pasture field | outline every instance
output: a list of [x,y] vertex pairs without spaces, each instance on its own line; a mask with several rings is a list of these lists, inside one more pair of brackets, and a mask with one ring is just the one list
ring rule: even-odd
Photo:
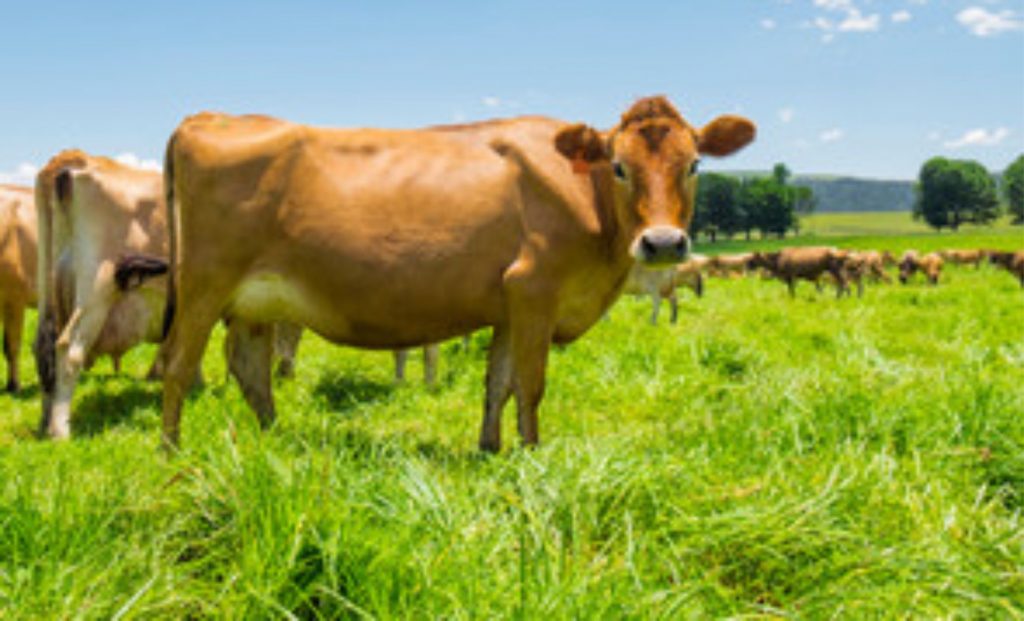
[[697,246],[698,251],[711,253],[740,251],[752,248],[771,249],[792,245],[813,245],[821,243],[833,244],[852,248],[900,250],[911,248],[926,251],[948,248],[977,248],[1016,249],[1024,247],[1024,227],[1009,225],[1010,217],[1001,218],[991,226],[963,225],[958,233],[947,230],[936,232],[921,221],[914,221],[909,212],[845,212],[841,213],[816,213],[801,218],[801,234],[780,240],[771,238],[760,240],[755,233],[749,242],[744,240],[742,234],[731,240],[722,239],[711,245],[702,237]]
[[[505,451],[485,457],[475,450],[482,408],[486,332],[475,335],[467,351],[457,340],[443,346],[439,387],[424,388],[415,356],[405,385],[392,384],[390,354],[334,347],[307,334],[300,349],[295,380],[276,382],[279,422],[262,434],[233,382],[225,382],[220,329],[205,356],[206,387],[189,398],[183,420],[183,451],[170,458],[158,451],[160,386],[141,381],[155,348],[140,348],[126,357],[122,376],[111,376],[109,360],[100,361],[79,385],[72,442],[36,441],[38,389],[31,380],[20,397],[0,396],[0,619],[365,618],[677,619],[682,618],[1024,618],[1024,292],[1010,275],[987,266],[980,269],[947,267],[941,285],[869,285],[863,298],[841,299],[802,282],[795,300],[775,281],[711,279],[701,301],[683,291],[678,325],[648,325],[649,302],[625,298],[581,341],[552,353],[538,449],[515,449],[515,411],[505,413]],[[853,239],[855,247],[977,246],[978,232],[956,236]],[[1021,247],[1019,233],[982,234],[983,246]],[[21,353],[25,378],[34,378],[28,347]]]

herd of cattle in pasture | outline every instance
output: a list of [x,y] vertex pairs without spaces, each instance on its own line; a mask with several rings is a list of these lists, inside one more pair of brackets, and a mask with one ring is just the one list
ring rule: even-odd
[[[649,97],[635,102],[607,132],[540,116],[410,130],[312,128],[267,117],[202,113],[183,120],[168,142],[163,173],[143,171],[76,150],[61,151],[38,173],[35,188],[0,186],[0,285],[9,391],[19,390],[18,358],[25,307],[39,308],[34,350],[42,400],[41,433],[59,439],[70,435],[71,403],[77,377],[100,356],[111,356],[116,370],[122,354],[143,341],[162,344],[148,375],[163,380],[163,442],[177,446],[183,396],[201,376],[200,361],[213,326],[224,321],[227,365],[264,427],[275,419],[270,370],[276,358],[278,375],[291,375],[301,330],[310,329],[336,344],[396,351],[396,372],[401,376],[407,349],[423,345],[429,382],[437,363],[436,343],[486,327],[494,328],[488,354],[481,450],[499,450],[501,410],[514,395],[523,443],[538,442],[537,409],[542,398],[549,345],[574,341],[600,319],[622,291],[653,296],[655,322],[661,298],[669,299],[676,319],[675,287],[688,286],[701,296],[705,277],[760,271],[786,282],[792,294],[797,279],[833,278],[839,296],[868,277],[888,281],[885,268],[895,260],[887,253],[808,248],[705,258],[690,256],[686,229],[692,217],[699,157],[730,155],[755,139],[755,124],[742,117],[724,114],[702,128],[692,127],[665,97]],[[944,261],[981,263],[986,258],[1012,271],[1024,283],[1024,252],[952,251],[944,255],[906,253],[899,264],[901,281],[920,271],[936,284]]]
[[790,247],[774,252],[752,252],[711,256],[692,255],[672,269],[654,269],[638,264],[634,266],[624,291],[635,296],[649,296],[652,301],[651,323],[657,323],[661,301],[668,301],[671,309],[671,323],[675,323],[678,312],[677,288],[687,287],[699,297],[703,295],[706,277],[735,278],[757,273],[764,279],[778,279],[787,285],[791,296],[795,294],[796,282],[801,279],[813,282],[820,292],[826,278],[835,284],[837,297],[851,294],[850,284],[856,284],[859,296],[863,296],[864,281],[892,283],[886,268],[896,266],[899,280],[905,285],[919,271],[932,286],[938,284],[944,264],[972,265],[976,268],[987,262],[1011,272],[1024,288],[1024,251],[1013,252],[984,249],[966,249],[946,250],[922,255],[913,250],[906,251],[898,261],[891,252],[843,250],[832,247]]

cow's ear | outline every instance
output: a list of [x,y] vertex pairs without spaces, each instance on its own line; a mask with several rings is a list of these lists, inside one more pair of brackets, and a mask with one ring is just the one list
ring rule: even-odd
[[741,149],[754,140],[756,133],[756,125],[747,118],[735,115],[721,115],[706,125],[698,132],[698,149],[700,153],[719,157],[729,155]]
[[555,147],[562,155],[574,163],[574,166],[584,165],[594,163],[608,158],[604,139],[598,131],[584,124],[574,124],[559,131],[555,138]]

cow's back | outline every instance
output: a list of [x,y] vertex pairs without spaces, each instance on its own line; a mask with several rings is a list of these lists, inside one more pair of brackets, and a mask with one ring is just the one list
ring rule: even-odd
[[524,239],[517,168],[488,145],[477,140],[437,131],[347,130],[317,129],[262,117],[235,117],[206,114],[187,119],[173,136],[169,150],[180,229],[180,265],[217,265],[213,283],[231,290],[227,314],[301,322],[331,339],[369,347],[437,341],[499,320],[502,301],[492,293],[500,287],[505,270],[518,258]]
[[36,300],[37,244],[36,217],[33,194],[30,188],[8,185],[0,185],[0,301],[13,300],[34,305]]

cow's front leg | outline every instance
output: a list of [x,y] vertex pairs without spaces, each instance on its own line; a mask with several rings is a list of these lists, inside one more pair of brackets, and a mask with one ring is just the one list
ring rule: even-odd
[[489,347],[486,374],[486,390],[484,414],[479,441],[480,450],[487,452],[498,452],[501,447],[501,414],[511,395],[512,381],[512,360],[510,330],[507,325],[494,326],[491,342]]
[[271,388],[271,368],[273,356],[274,334],[274,325],[265,323],[249,323],[234,318],[230,323],[227,339],[230,345],[225,349],[229,352],[228,361],[229,369],[238,382],[247,402],[256,412],[262,427],[267,428],[274,422],[276,415]]
[[678,299],[677,295],[675,291],[669,294],[668,299],[670,307],[670,324],[677,324],[678,314]]
[[552,335],[552,322],[540,313],[530,313],[513,324],[512,335],[512,343],[514,367],[514,388],[517,405],[518,427],[523,444],[527,446],[537,445],[539,439],[538,416],[537,411],[544,394],[547,362]]
[[658,317],[660,309],[660,294],[656,292],[651,294],[652,312],[650,320],[651,325],[657,325]]

